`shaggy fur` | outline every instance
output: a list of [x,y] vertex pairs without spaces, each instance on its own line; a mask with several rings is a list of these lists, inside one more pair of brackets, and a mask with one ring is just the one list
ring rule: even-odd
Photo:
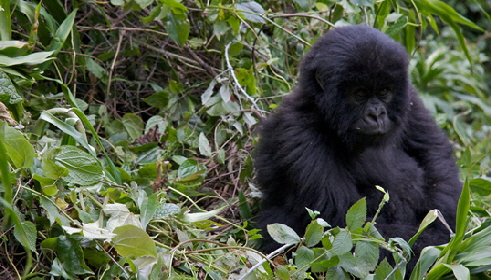
[[[300,71],[300,81],[294,92],[284,98],[278,110],[262,123],[261,133],[262,137],[255,152],[255,165],[257,182],[264,195],[258,226],[263,230],[264,243],[263,250],[269,253],[280,246],[269,237],[266,231],[267,224],[280,223],[288,225],[301,235],[310,219],[304,207],[320,211],[321,217],[334,226],[345,226],[345,212],[361,197],[367,197],[367,215],[373,218],[383,194],[374,188],[379,185],[388,191],[390,198],[378,218],[376,227],[384,237],[401,237],[407,240],[415,234],[420,223],[430,209],[439,209],[451,227],[455,227],[455,212],[461,189],[451,144],[420,100],[415,89],[409,84],[408,71],[408,57],[405,48],[378,30],[364,26],[339,27],[328,32],[318,40],[304,58]],[[368,105],[358,101],[351,93],[360,86],[372,93],[386,88],[390,89],[390,95],[376,102],[385,105],[388,129],[385,134],[363,134],[357,126]],[[437,220],[420,237],[412,249],[418,254],[424,246],[441,244],[449,241],[449,231]]]

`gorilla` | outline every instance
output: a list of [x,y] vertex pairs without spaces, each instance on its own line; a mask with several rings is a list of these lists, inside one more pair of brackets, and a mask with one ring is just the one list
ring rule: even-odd
[[[439,209],[450,226],[455,227],[455,213],[462,186],[460,181],[451,143],[419,99],[416,91],[410,84],[408,73],[408,54],[404,47],[376,29],[365,26],[338,27],[324,34],[304,57],[300,69],[299,84],[292,93],[284,97],[277,111],[261,123],[260,132],[261,136],[254,155],[256,181],[263,193],[262,208],[259,213],[258,228],[263,230],[263,252],[271,252],[280,247],[266,232],[266,225],[274,223],[286,224],[291,227],[301,236],[311,219],[305,208],[320,211],[320,217],[333,226],[345,226],[345,216],[348,209],[363,196],[367,198],[367,216],[369,221],[375,214],[384,194],[374,188],[377,184],[389,192],[390,199],[377,218],[376,228],[385,238],[400,237],[408,241],[417,231],[419,225],[430,209]],[[425,246],[442,244],[449,240],[450,232],[442,223],[436,221],[426,229],[412,248],[417,255]],[[414,266],[415,260],[408,267]]]

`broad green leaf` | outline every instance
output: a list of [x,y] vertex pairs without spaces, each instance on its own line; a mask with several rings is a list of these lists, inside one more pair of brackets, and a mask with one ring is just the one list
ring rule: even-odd
[[306,270],[310,267],[310,265],[314,260],[314,252],[310,249],[304,246],[301,246],[296,252],[294,259],[295,261],[295,265],[299,268],[297,269]]
[[402,16],[398,18],[397,21],[392,24],[389,25],[389,26],[385,32],[388,35],[392,37],[398,34],[403,29],[407,26],[408,22],[408,17],[406,16]]
[[313,220],[307,227],[305,233],[305,243],[307,247],[311,247],[315,246],[322,240],[324,232],[324,227],[317,222],[317,220]]
[[23,99],[18,93],[16,89],[8,75],[4,72],[0,70],[0,97],[2,97],[2,100],[4,95],[8,96],[7,101],[11,104],[15,104],[21,102]]
[[164,22],[165,28],[169,35],[169,37],[180,45],[184,45],[188,39],[190,28],[189,22],[186,15],[180,14],[169,13],[166,18]]
[[55,157],[61,150],[61,148],[57,148],[46,151],[42,155],[42,169],[45,175],[49,178],[53,180],[57,180],[63,177],[68,175],[68,169],[63,167],[56,164],[55,163]]
[[122,122],[130,138],[130,142],[134,142],[138,137],[142,136],[144,128],[144,124],[141,118],[136,115],[133,113],[127,113],[122,117]]
[[290,227],[286,225],[282,224],[271,224],[267,225],[267,230],[271,237],[277,242],[281,244],[294,244],[298,243],[302,240],[301,239],[295,231]]
[[457,265],[443,264],[446,266],[450,268],[453,272],[453,273],[457,280],[469,280],[471,279],[470,274],[470,272],[468,268],[462,265]]
[[366,221],[366,198],[364,197],[359,200],[347,211],[346,218],[346,228],[351,231],[353,231],[359,228],[361,228]]
[[331,250],[334,255],[341,255],[347,252],[350,252],[353,246],[353,245],[350,233],[346,230],[345,229],[341,229],[339,233],[334,237],[334,241],[332,243],[332,250]]
[[199,137],[199,153],[205,156],[210,157],[212,152],[211,151],[210,143],[206,137],[203,132],[200,132]]
[[491,181],[488,180],[483,178],[475,178],[477,179],[472,179],[470,182],[470,188],[472,192],[472,193],[477,194],[484,197],[490,195],[491,193]]
[[157,256],[156,246],[154,242],[148,235],[145,231],[138,227],[134,225],[124,225],[118,227],[113,231],[116,235],[113,239],[114,246],[117,252],[122,256],[126,258],[135,259],[142,256]]
[[193,181],[201,178],[202,175],[206,172],[206,168],[198,163],[195,159],[187,159],[180,165],[178,169],[178,173],[179,181],[184,182]]
[[377,265],[379,257],[379,247],[377,243],[368,241],[361,240],[356,243],[355,251],[355,255],[358,260],[358,266],[362,268],[367,271],[372,271]]
[[60,152],[55,157],[56,164],[68,169],[68,174],[64,178],[67,182],[84,186],[93,185],[104,180],[104,172],[99,161],[94,157],[73,146],[62,146]]
[[[374,274],[373,280],[383,280],[387,279],[387,276],[391,273],[393,269],[386,259],[384,259],[378,266],[375,271],[375,276]],[[390,280],[395,279],[393,278],[389,278]]]
[[18,130],[14,128],[7,125],[3,125],[4,133],[4,143],[7,153],[15,168],[29,168],[33,165],[34,159],[34,150],[32,146]]
[[72,275],[93,274],[89,267],[85,264],[83,251],[81,247],[81,243],[83,239],[82,236],[59,236],[56,241],[55,250],[59,258],[63,260],[62,265],[64,269]]
[[252,22],[257,23],[265,23],[265,21],[260,15],[264,14],[265,12],[261,5],[254,1],[249,1],[247,2],[242,2],[235,5],[236,9],[243,15],[243,17]]
[[31,250],[32,252],[36,252],[36,242],[37,232],[36,227],[32,222],[28,221],[24,221],[19,224],[15,224],[13,233],[16,240],[20,242],[24,248]]

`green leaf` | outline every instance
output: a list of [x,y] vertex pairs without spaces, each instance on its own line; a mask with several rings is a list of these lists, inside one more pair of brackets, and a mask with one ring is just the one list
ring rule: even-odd
[[22,246],[34,252],[36,251],[36,242],[37,232],[36,227],[32,222],[26,221],[24,221],[19,224],[14,225],[14,231],[13,231],[15,239],[18,241],[22,244]]
[[359,200],[347,211],[346,218],[346,228],[351,231],[361,228],[366,221],[366,198],[364,197]]
[[4,143],[7,153],[15,168],[29,168],[33,165],[34,161],[34,150],[32,146],[18,130],[12,127],[6,125],[3,126],[4,130]]
[[331,250],[334,255],[341,255],[347,252],[350,252],[353,246],[353,245],[350,233],[346,230],[345,229],[341,229],[339,233],[335,236],[334,240],[332,243],[332,250]]
[[306,271],[310,266],[310,265],[314,260],[314,252],[310,249],[304,246],[301,246],[296,252],[294,260],[295,260],[295,264],[299,269],[304,270]]
[[366,271],[372,271],[377,265],[379,257],[379,249],[378,244],[374,242],[366,241],[361,240],[356,243],[355,254],[357,258],[359,267]]
[[61,148],[55,148],[57,149],[52,149],[47,151],[42,154],[42,169],[45,175],[46,176],[51,179],[56,180],[60,179],[60,178],[68,175],[68,169],[61,166],[55,164],[55,157],[61,150]]
[[44,52],[39,52],[33,53],[25,56],[7,57],[9,56],[0,55],[0,65],[8,67],[18,65],[24,64],[29,65],[37,65],[50,60],[54,59],[54,57],[50,57],[53,53],[53,51],[46,51]]
[[252,219],[252,212],[249,204],[246,197],[241,189],[240,191],[239,189],[239,204],[240,214],[241,219],[245,220],[249,220]]
[[[145,230],[148,223],[153,217],[159,205],[158,199],[158,195],[159,194],[155,193],[151,195],[147,197],[146,198],[146,195],[140,206],[140,218],[142,226]],[[141,190],[140,191],[144,193],[144,192],[145,191]]]
[[[53,115],[51,112],[43,111],[42,113],[41,111],[40,119],[41,119],[50,123],[62,130],[65,133],[71,136],[72,137],[79,143],[89,152],[93,155],[95,156],[94,148],[89,144],[84,134],[81,133],[72,126],[62,121]],[[66,110],[67,113],[70,110]]]
[[314,1],[306,0],[294,0],[295,3],[300,6],[303,11],[310,11],[313,3],[312,2]]
[[282,224],[270,224],[268,225],[267,226],[267,230],[271,237],[277,242],[281,244],[295,244],[300,243],[301,239],[295,231],[290,227],[286,225]]
[[122,117],[122,122],[130,138],[130,142],[134,142],[138,137],[142,136],[144,129],[144,124],[141,118],[136,115],[133,113],[127,113]]
[[471,279],[470,274],[470,272],[468,268],[462,265],[457,265],[443,264],[446,266],[450,268],[453,272],[453,273],[457,280],[469,280]]
[[2,28],[0,28],[0,41],[4,41],[12,39],[11,38],[11,15],[12,11],[10,9],[10,1],[8,0],[0,0],[0,7],[2,7],[2,12],[0,12],[0,26],[2,26]]
[[7,95],[8,97],[8,103],[13,104],[20,103],[23,99],[18,93],[16,89],[8,75],[4,72],[0,70],[0,96]]
[[176,42],[181,46],[185,44],[188,38],[190,29],[190,25],[186,15],[179,14],[169,13],[166,18],[164,22],[165,27],[168,33],[170,38]]
[[[386,259],[384,259],[378,266],[376,270],[375,271],[374,280],[383,280],[387,279],[387,276],[391,273],[393,269]],[[394,278],[389,278],[392,279]]]
[[322,240],[324,232],[324,227],[317,222],[317,220],[313,220],[307,227],[305,233],[305,243],[307,247],[311,247],[315,246]]
[[484,197],[490,195],[491,193],[491,181],[488,180],[483,178],[475,178],[477,179],[472,179],[470,182],[470,188],[473,194],[474,193]]
[[265,23],[265,21],[260,15],[264,14],[265,12],[261,5],[254,1],[249,1],[247,2],[242,2],[235,5],[236,9],[243,15],[243,17],[252,22],[257,23]]
[[62,146],[60,152],[55,157],[56,164],[68,169],[68,174],[64,178],[67,182],[84,186],[93,185],[104,180],[104,173],[99,161],[94,157],[73,146]]
[[206,137],[203,132],[200,132],[199,137],[199,153],[205,156],[210,157],[212,152],[211,151],[210,143]]
[[156,247],[154,242],[148,235],[145,231],[138,227],[134,225],[129,225],[118,226],[113,232],[117,236],[112,239],[114,246],[117,252],[122,256],[126,258],[135,259],[142,256],[152,256],[156,257],[157,255]]
[[63,260],[61,264],[66,272],[73,276],[74,275],[89,274],[93,274],[89,267],[85,264],[83,251],[80,245],[83,239],[80,235],[68,237],[64,236],[58,237],[56,241],[55,250],[61,260]]
[[146,8],[155,1],[153,0],[135,0],[135,2],[139,5],[141,9],[145,9]]
[[203,166],[198,164],[198,162],[194,159],[187,159],[180,165],[178,169],[178,173],[179,181],[182,182],[195,181],[193,180],[201,179],[202,175],[206,172],[206,168]]
[[427,247],[422,250],[422,251],[420,255],[415,257],[419,257],[418,260],[417,264],[413,270],[410,280],[421,280],[426,275],[428,270],[434,263],[438,257],[441,251],[438,249],[434,247]]

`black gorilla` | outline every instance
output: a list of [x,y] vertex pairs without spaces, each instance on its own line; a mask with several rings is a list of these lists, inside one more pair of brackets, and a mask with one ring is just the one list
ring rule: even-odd
[[[334,226],[345,226],[345,213],[361,197],[367,197],[367,216],[373,218],[383,194],[374,187],[379,185],[388,191],[390,198],[378,218],[376,227],[384,237],[401,237],[407,240],[417,232],[418,226],[429,210],[439,209],[451,227],[455,227],[455,214],[461,188],[451,144],[417,96],[417,91],[410,85],[408,75],[408,56],[404,47],[376,29],[364,26],[352,26],[333,29],[320,38],[305,56],[301,67],[299,84],[292,94],[285,97],[277,112],[263,122],[261,130],[262,137],[255,152],[256,180],[264,195],[258,225],[263,231],[264,242],[263,250],[269,253],[280,246],[266,234],[266,224],[279,223],[290,225],[300,236],[311,219],[304,207],[320,211],[321,217]],[[418,254],[425,246],[442,244],[449,240],[450,232],[437,220],[420,237],[412,249]]]

